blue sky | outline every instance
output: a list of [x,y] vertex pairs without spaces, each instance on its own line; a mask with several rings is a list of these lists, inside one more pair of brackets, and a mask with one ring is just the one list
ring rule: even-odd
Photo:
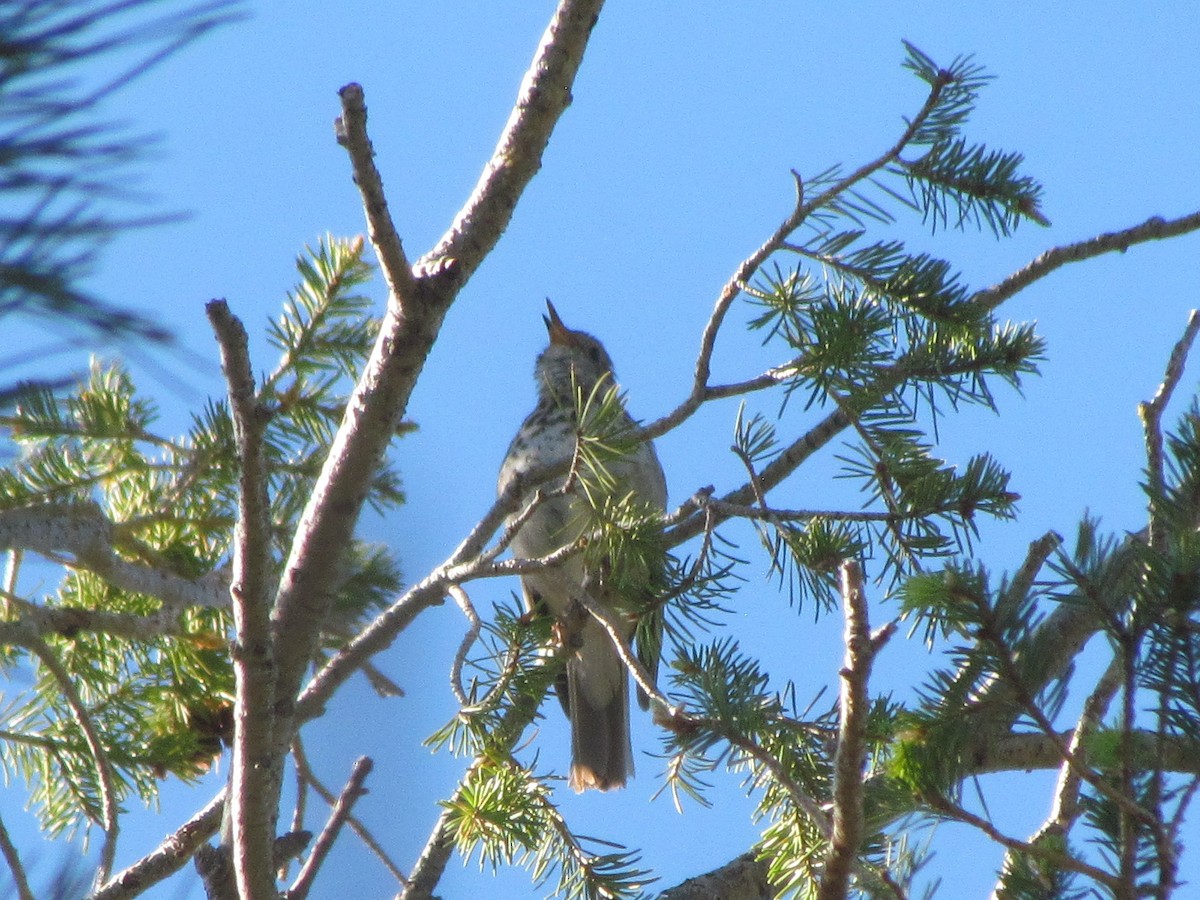
[[[394,446],[410,503],[389,520],[364,522],[364,534],[397,547],[413,581],[445,557],[492,500],[497,465],[533,398],[532,361],[544,342],[543,298],[551,296],[567,324],[603,338],[637,417],[652,418],[675,406],[687,389],[700,332],[722,283],[790,210],[793,168],[811,175],[838,161],[852,167],[888,147],[923,100],[922,84],[900,68],[906,38],[943,64],[968,52],[998,77],[984,92],[968,136],[1026,154],[1026,170],[1044,183],[1049,230],[1025,223],[1010,241],[976,233],[931,235],[904,218],[894,233],[952,261],[974,288],[989,285],[1048,247],[1200,205],[1199,6],[1089,2],[1031,6],[939,3],[612,3],[601,16],[567,111],[505,237],[453,307],[407,412],[421,429]],[[332,139],[338,87],[352,80],[364,85],[377,159],[406,249],[414,259],[442,234],[488,159],[553,3],[299,2],[249,5],[253,17],[209,36],[111,98],[110,114],[161,137],[140,186],[188,220],[120,238],[106,253],[91,285],[111,301],[154,315],[179,335],[180,352],[134,353],[130,365],[171,422],[224,390],[202,303],[220,295],[247,324],[258,369],[272,368],[262,329],[295,281],[294,257],[323,234],[357,235],[364,224],[345,154]],[[1200,304],[1195,236],[1063,269],[1003,306],[1001,318],[1036,320],[1050,347],[1043,375],[999,396],[1000,416],[974,411],[942,421],[940,453],[954,462],[988,450],[1011,468],[1022,511],[1016,522],[984,527],[977,554],[997,571],[1018,565],[1027,544],[1051,527],[1069,536],[1086,509],[1117,533],[1144,524],[1138,478],[1144,461],[1136,404],[1152,395],[1190,308]],[[418,745],[454,712],[446,671],[465,626],[450,604],[427,613],[378,661],[409,693],[385,704],[355,683],[309,733],[309,753],[329,784],[341,783],[359,752],[377,763],[358,810],[404,868],[410,867],[463,763]],[[562,809],[581,832],[639,847],[666,886],[724,862],[746,849],[757,833],[736,776],[715,775],[714,810],[650,800],[659,785],[655,729],[644,719],[635,722],[636,781],[621,795],[560,795]],[[837,680],[840,624],[791,609],[768,582],[751,579],[739,599],[730,630],[804,700]],[[728,452],[736,403],[712,408],[657,444],[676,502],[704,484],[739,485],[741,467]],[[944,897],[985,896],[1002,854],[961,829],[943,826],[935,838]],[[1004,830],[1026,837],[1048,812],[1051,775],[980,784]],[[345,835],[314,897],[389,896],[388,874]],[[123,863],[138,857],[209,798],[211,790],[167,789],[161,817],[141,816],[123,832]],[[847,482],[831,480],[833,447],[780,493],[779,505],[854,508],[861,501]],[[718,343],[714,377],[729,380],[754,374],[771,359],[741,327],[750,314],[741,307]],[[455,861],[442,885],[444,896],[537,897],[520,870],[487,882]],[[875,686],[911,698],[927,660],[922,649],[895,641],[878,665]],[[544,768],[565,768],[568,732],[554,707],[530,745]],[[517,585],[494,582],[472,590],[479,608],[506,597]],[[83,348],[48,361],[60,370],[86,367]],[[12,790],[1,795],[7,825],[22,816]],[[872,597],[877,621],[890,615],[880,588]],[[796,406],[785,426],[798,432],[809,421]],[[172,883],[150,896],[188,896]],[[1195,366],[1180,389],[1195,392]]]

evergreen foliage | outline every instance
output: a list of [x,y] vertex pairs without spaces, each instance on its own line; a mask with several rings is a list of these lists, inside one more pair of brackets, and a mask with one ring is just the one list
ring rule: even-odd
[[[130,795],[152,803],[162,778],[196,779],[221,754],[232,729],[233,675],[229,658],[230,617],[227,607],[169,606],[160,598],[122,589],[47,546],[46,561],[65,568],[62,584],[35,604],[45,610],[128,615],[126,633],[68,629],[46,637],[20,634],[6,641],[3,662],[11,682],[27,666],[35,678],[29,692],[8,694],[0,723],[5,774],[28,784],[32,802],[49,834],[104,821],[101,779],[79,719],[63,692],[64,678],[75,684],[90,720],[101,735],[118,803]],[[195,581],[214,574],[225,577],[236,513],[236,456],[227,401],[210,401],[183,436],[167,437],[156,433],[157,409],[141,396],[120,365],[96,359],[88,380],[61,396],[45,388],[23,392],[13,413],[2,418],[20,451],[18,460],[0,472],[0,511],[41,505],[80,514],[102,527],[116,557]],[[280,363],[259,385],[259,399],[272,410],[267,432],[275,557],[280,565],[345,406],[347,387],[365,360],[374,332],[366,298],[357,291],[372,275],[362,256],[363,242],[326,239],[297,261],[302,280],[268,330]],[[358,545],[350,548],[326,646],[334,649],[399,588],[399,571],[385,548]],[[396,471],[384,465],[374,478],[370,500],[383,510],[403,501]],[[4,620],[15,621],[35,609],[33,601],[8,593],[3,600]],[[18,583],[20,559],[12,559],[7,583]]]

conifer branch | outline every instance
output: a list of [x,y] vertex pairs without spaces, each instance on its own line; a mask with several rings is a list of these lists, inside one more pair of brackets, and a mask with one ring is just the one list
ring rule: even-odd
[[87,745],[95,770],[101,805],[101,825],[104,835],[97,872],[97,881],[104,881],[110,876],[115,858],[120,826],[119,816],[120,811],[113,768],[99,733],[70,673],[47,644],[39,639],[30,642],[27,646],[36,655],[57,682]]
[[[433,893],[454,851],[456,837],[454,829],[454,807],[472,776],[486,760],[481,755],[470,766],[435,823],[417,861],[403,887],[394,900],[433,900]],[[544,694],[519,693],[488,736],[488,756],[508,755],[536,715]],[[560,642],[554,648],[551,654],[541,657],[536,664],[542,668],[542,675],[547,688],[566,663],[566,645]]]

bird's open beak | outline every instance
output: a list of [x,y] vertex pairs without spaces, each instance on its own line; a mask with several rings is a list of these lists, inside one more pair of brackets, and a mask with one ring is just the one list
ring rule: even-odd
[[573,343],[571,331],[564,325],[551,301],[547,299],[548,316],[542,316],[549,335],[550,343],[555,344],[569,344]]

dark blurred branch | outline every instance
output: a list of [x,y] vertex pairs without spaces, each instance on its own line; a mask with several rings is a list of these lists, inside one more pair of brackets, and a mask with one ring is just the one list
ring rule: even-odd
[[[0,211],[0,316],[16,312],[48,317],[56,333],[68,322],[108,334],[164,341],[169,335],[149,319],[105,302],[79,287],[104,243],[124,230],[165,222],[169,217],[119,215],[115,209],[136,199],[124,186],[131,164],[144,157],[151,141],[100,119],[102,101],[143,72],[217,26],[236,18],[240,0],[210,0],[163,12],[159,0],[8,0],[0,6],[0,31],[5,46],[0,58]],[[114,57],[132,60],[101,80],[94,77]]]
[[0,820],[0,850],[7,864],[17,891],[19,900],[36,900],[29,886],[27,876],[16,847],[12,842],[2,820]]

